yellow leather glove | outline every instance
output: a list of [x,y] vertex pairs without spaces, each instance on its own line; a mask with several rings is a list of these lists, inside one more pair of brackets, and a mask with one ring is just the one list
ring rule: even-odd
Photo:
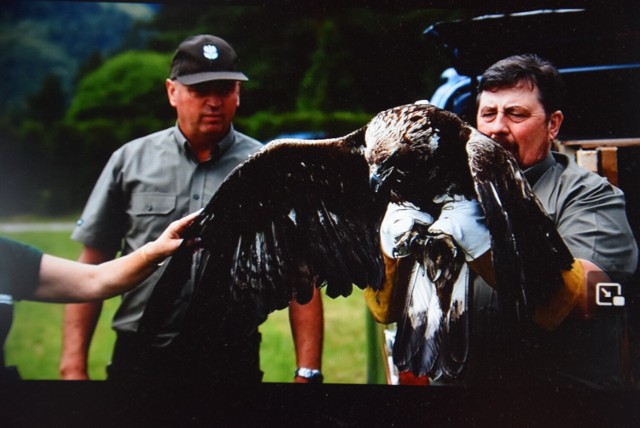
[[[375,291],[369,287],[365,289],[364,294],[366,302],[375,320],[380,323],[388,324],[398,320],[404,308],[408,281],[414,261],[412,257],[397,259],[391,258],[383,254],[385,266],[385,282],[380,290]],[[585,273],[580,261],[576,259],[569,270],[561,272],[563,279],[563,287],[552,296],[547,303],[539,305],[535,308],[533,319],[540,327],[550,331],[556,329],[575,307],[582,294],[585,283]],[[471,264],[473,268],[477,268],[472,261]]]
[[391,203],[388,208],[380,228],[381,247],[385,268],[385,280],[380,290],[375,291],[369,287],[365,289],[364,294],[365,300],[375,320],[380,323],[386,324],[398,321],[406,303],[408,283],[415,260],[412,256],[394,257],[396,240],[403,234],[411,229],[416,220],[429,224],[433,223],[433,219],[427,212],[422,212],[411,204],[398,205]]
[[570,270],[561,272],[564,284],[562,288],[553,295],[546,304],[539,305],[535,308],[533,319],[539,326],[547,330],[555,330],[574,308],[582,294],[586,281],[585,273],[580,260],[575,259]]
[[376,291],[369,287],[364,290],[364,295],[366,303],[374,318],[378,323],[387,324],[398,321],[404,309],[406,301],[407,286],[411,270],[415,262],[413,257],[406,257],[397,259],[389,257],[383,253],[385,269],[385,280],[380,290]]

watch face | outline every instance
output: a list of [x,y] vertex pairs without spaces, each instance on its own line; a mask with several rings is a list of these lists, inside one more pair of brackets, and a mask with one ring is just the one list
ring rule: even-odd
[[295,376],[307,379],[311,383],[320,383],[324,380],[320,370],[316,369],[302,368],[298,368],[295,372]]

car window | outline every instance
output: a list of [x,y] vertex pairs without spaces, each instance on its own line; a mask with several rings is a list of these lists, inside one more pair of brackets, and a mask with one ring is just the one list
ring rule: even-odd
[[565,119],[562,125],[560,136],[560,140],[579,139],[599,139],[640,137],[640,64],[634,68],[562,73],[567,89],[567,98],[563,111]]

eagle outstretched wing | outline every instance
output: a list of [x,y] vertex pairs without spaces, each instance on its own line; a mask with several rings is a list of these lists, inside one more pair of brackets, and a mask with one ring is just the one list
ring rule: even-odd
[[202,249],[196,255],[185,245],[175,253],[149,301],[141,326],[151,332],[156,330],[167,308],[166,303],[176,296],[188,277],[193,257],[199,257],[199,270],[195,275],[195,284],[183,329],[191,334],[209,335],[215,328],[228,329],[226,322],[241,323],[233,328],[255,328],[273,311],[286,307],[294,299],[303,304],[311,298],[314,286],[325,286],[328,297],[348,296],[354,284],[361,288],[382,284],[384,269],[379,248],[379,226],[387,202],[379,203],[369,185],[369,168],[363,155],[364,145],[363,131],[357,131],[343,138],[317,141],[279,140],[272,142],[233,171],[223,183],[198,218],[184,234],[185,241],[198,236]]

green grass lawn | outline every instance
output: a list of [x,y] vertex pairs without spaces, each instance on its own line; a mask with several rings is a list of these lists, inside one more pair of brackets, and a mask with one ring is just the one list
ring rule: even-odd
[[[5,347],[7,365],[17,365],[23,378],[37,380],[59,379],[58,372],[61,344],[63,305],[29,302],[23,301],[16,304],[14,323]],[[368,315],[361,291],[357,287],[349,298],[330,299],[323,295],[325,315],[325,336],[323,352],[323,371],[326,383],[367,383],[367,371],[365,319]],[[261,363],[265,382],[292,382],[295,360],[287,310],[272,313],[269,318],[261,327],[263,340],[261,350]],[[109,361],[115,337],[109,323],[117,306],[119,297],[106,301],[90,349],[89,371],[92,379],[105,379],[105,366]],[[6,237],[32,245],[48,253],[76,260],[82,246],[70,240],[68,232],[23,232],[19,233],[1,233]]]

